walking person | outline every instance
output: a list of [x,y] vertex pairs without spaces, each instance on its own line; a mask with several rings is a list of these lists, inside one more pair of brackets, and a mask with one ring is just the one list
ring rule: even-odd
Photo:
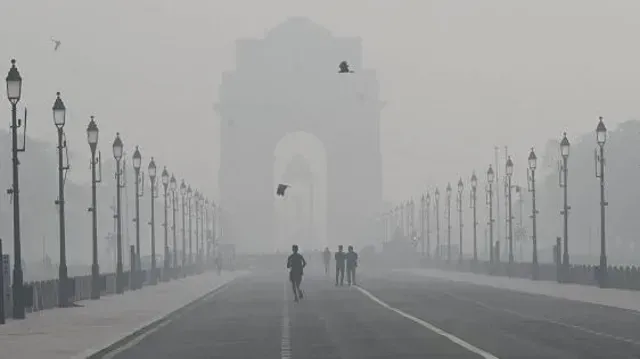
[[336,252],[334,256],[336,264],[336,281],[335,285],[338,286],[338,285],[343,286],[344,282],[345,260],[346,260],[345,253],[344,251],[343,253],[343,245],[339,245],[338,247],[338,251]]
[[325,269],[325,274],[328,275],[329,275],[329,271],[330,259],[331,254],[329,249],[330,248],[326,247],[323,253],[323,258]]
[[293,253],[288,257],[287,264],[287,268],[290,269],[289,278],[291,282],[294,295],[294,301],[297,302],[303,298],[303,293],[300,287],[301,282],[303,274],[303,270],[306,265],[306,262],[302,255],[298,253],[298,246],[293,244],[292,249]]
[[357,253],[353,250],[353,246],[348,246],[348,251],[345,256],[346,258],[347,280],[349,286],[356,285],[356,270],[358,257]]

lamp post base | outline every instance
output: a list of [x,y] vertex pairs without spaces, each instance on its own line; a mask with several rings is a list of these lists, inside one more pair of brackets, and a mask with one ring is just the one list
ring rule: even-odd
[[598,279],[600,288],[607,288],[608,286],[608,277],[607,260],[606,256],[601,256],[600,259],[600,266],[598,275]]
[[70,288],[70,284],[69,279],[67,273],[67,266],[62,264],[59,268],[59,275],[58,286],[59,286],[58,293],[58,303],[59,307],[69,307]]
[[94,300],[100,299],[101,291],[99,268],[98,264],[92,264],[91,270],[92,276],[92,280],[91,299]]
[[24,293],[23,280],[23,273],[21,268],[14,266],[13,273],[13,283],[12,287],[13,305],[13,319],[25,319],[25,311],[23,297]]

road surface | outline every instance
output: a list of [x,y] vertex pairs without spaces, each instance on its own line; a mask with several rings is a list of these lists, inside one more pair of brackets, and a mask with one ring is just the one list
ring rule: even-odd
[[360,278],[360,287],[335,287],[330,278],[319,274],[307,275],[303,283],[306,298],[295,304],[284,274],[257,273],[237,280],[191,309],[107,356],[118,359],[151,358],[157,359],[170,358],[323,358],[564,358],[640,358],[640,313],[590,304],[395,273],[371,273]]

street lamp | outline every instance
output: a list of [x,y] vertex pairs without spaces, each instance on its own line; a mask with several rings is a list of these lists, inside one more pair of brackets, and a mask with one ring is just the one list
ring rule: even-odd
[[539,273],[539,269],[537,251],[537,224],[536,220],[537,216],[536,202],[535,179],[535,172],[537,165],[537,158],[533,148],[532,148],[529,155],[528,160],[529,167],[528,170],[528,178],[529,190],[532,194],[532,212],[531,216],[532,220],[532,243],[533,247],[532,260],[532,279],[537,281]]
[[471,207],[473,211],[473,259],[474,263],[477,263],[477,221],[476,213],[477,185],[477,178],[474,170],[470,179],[471,184],[470,201]]
[[193,264],[192,237],[192,201],[192,190],[190,185],[189,185],[186,192],[187,196],[188,206],[188,213],[189,245],[189,258],[188,262],[190,265]]
[[135,178],[135,216],[134,221],[136,225],[136,243],[135,276],[134,274],[135,282],[133,285],[133,289],[141,288],[143,282],[141,274],[142,272],[141,264],[140,227],[140,207],[139,203],[140,199],[143,195],[144,189],[144,172],[141,176],[141,168],[142,158],[138,146],[136,146],[132,159]]
[[451,257],[451,191],[452,191],[450,183],[448,183],[446,188],[447,202],[447,209],[446,207],[447,213],[447,263],[450,263]]
[[169,278],[168,273],[169,275],[170,259],[168,241],[168,202],[167,200],[169,180],[169,174],[165,166],[163,169],[161,176],[161,180],[163,185],[164,193],[164,250],[164,258],[163,278],[166,282]]
[[99,136],[99,129],[92,115],[86,131],[87,133],[87,140],[89,144],[91,152],[92,200],[92,204],[89,210],[92,215],[92,262],[91,273],[92,277],[91,298],[95,300],[100,298],[101,290],[99,273],[98,256],[97,225],[97,197],[96,184],[100,182],[96,175],[96,165],[100,163],[100,154],[96,159],[96,152]]
[[596,162],[596,177],[600,179],[600,196],[601,218],[601,247],[599,271],[598,279],[600,287],[604,288],[608,286],[608,281],[605,232],[605,208],[608,204],[605,199],[605,168],[604,147],[607,137],[607,130],[603,122],[603,118],[600,116],[596,131],[597,143],[599,147],[599,154],[597,150],[595,158]]
[[[11,67],[6,78],[7,97],[11,104],[12,121],[11,124],[12,146],[12,187],[7,192],[13,196],[13,220],[14,242],[14,260],[12,293],[13,299],[13,319],[25,319],[23,278],[21,244],[19,197],[19,173],[18,168],[19,164],[18,153],[24,151],[24,147],[20,148],[18,145],[18,136],[17,131],[21,124],[17,117],[17,104],[21,98],[22,80],[21,76],[15,65],[16,61],[12,58],[11,63]],[[25,126],[26,124],[26,109],[25,111]]]
[[200,198],[200,194],[198,190],[195,190],[193,198],[194,196],[195,224],[195,254],[196,252],[195,259],[196,265],[199,265],[199,228],[200,230],[199,221],[200,218],[199,213],[200,206],[199,204]]
[[439,207],[440,193],[438,188],[436,188],[434,195],[435,201],[434,206],[435,204],[436,222],[436,246],[437,244],[436,253],[436,258],[440,259],[441,252],[440,239],[440,224]]
[[116,161],[116,224],[116,268],[116,293],[120,294],[124,292],[122,254],[122,238],[121,234],[122,230],[121,221],[121,187],[122,189],[121,178],[122,172],[120,162],[123,155],[123,143],[118,132],[112,146],[113,154]]
[[563,193],[564,195],[564,206],[561,212],[564,218],[564,243],[562,263],[564,271],[565,279],[569,272],[568,236],[568,216],[570,208],[568,204],[568,168],[567,164],[570,150],[570,144],[565,131],[564,131],[560,144],[560,149],[562,158],[562,162],[560,174],[560,187],[564,189]]
[[430,215],[431,195],[427,192],[426,199],[426,203],[425,207],[426,215],[426,242],[427,240],[426,247],[426,254],[428,259],[430,256]]
[[173,257],[172,255],[173,262],[174,274],[177,267],[177,250],[176,227],[176,212],[178,211],[176,199],[177,182],[175,177],[172,173],[170,181],[170,188],[172,195],[172,225],[173,247]]
[[204,254],[205,246],[204,248],[205,236],[205,199],[204,194],[200,193],[200,207],[201,205],[200,214],[201,218],[200,223],[200,229],[201,233],[200,240],[200,250],[198,253],[200,264],[201,265],[203,264],[204,258]]
[[64,163],[64,152],[66,148],[66,142],[64,139],[64,127],[66,119],[66,108],[60,96],[60,92],[57,92],[55,101],[52,109],[54,124],[57,128],[58,146],[58,198],[55,202],[59,209],[59,274],[58,303],[60,307],[68,307],[69,291],[69,286],[66,258],[66,242],[65,219],[65,203],[64,196],[65,172],[68,168]]
[[421,197],[420,218],[420,228],[421,250],[421,254],[424,258],[425,254],[425,236],[426,232],[425,227],[425,216],[426,202],[426,198],[424,194],[423,193]]
[[489,207],[489,245],[490,249],[489,254],[489,261],[492,265],[494,261],[493,234],[493,226],[494,222],[493,217],[493,190],[492,188],[495,177],[494,171],[490,164],[486,174],[487,184],[487,203]]
[[186,229],[185,222],[186,212],[185,208],[186,204],[185,198],[186,194],[186,185],[183,178],[180,187],[180,191],[182,202],[182,267],[184,268],[185,264],[187,263],[186,258]]
[[462,264],[463,250],[462,251],[463,243],[463,228],[462,205],[462,196],[464,185],[460,177],[458,184],[457,208],[459,215],[459,256],[458,260],[459,264]]
[[151,227],[151,270],[150,283],[153,285],[157,284],[156,265],[155,237],[155,198],[157,197],[156,188],[156,176],[157,170],[155,162],[152,156],[148,166],[148,173],[150,181],[150,191],[151,219],[150,223]]
[[509,242],[509,272],[511,272],[512,266],[514,260],[513,253],[513,229],[512,222],[513,224],[512,207],[512,181],[511,183],[513,172],[513,163],[510,156],[507,158],[506,165],[507,186],[508,204],[508,220]]

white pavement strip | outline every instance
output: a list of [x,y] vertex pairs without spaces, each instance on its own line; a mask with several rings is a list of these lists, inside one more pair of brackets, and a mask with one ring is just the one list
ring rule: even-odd
[[287,290],[287,282],[284,283],[283,300],[282,328],[281,351],[281,359],[291,359],[291,350],[290,327],[290,322],[288,309]]
[[543,322],[545,322],[559,326],[580,331],[585,333],[618,341],[629,343],[633,345],[640,346],[640,342],[627,338],[596,331],[583,327],[554,320],[545,318],[540,316],[530,316],[508,309],[500,307],[500,308],[491,306],[479,301],[464,297],[459,296],[448,292],[442,292],[445,294],[455,299],[462,301],[466,301],[488,310],[497,312],[500,311],[516,316],[525,320]]
[[[158,324],[150,324],[154,327],[136,337],[124,345],[113,350],[102,357],[102,359],[113,359],[119,354],[139,344],[145,338],[179,318],[183,316],[186,312],[174,315],[170,313],[156,323]],[[190,304],[206,302],[214,296],[227,289],[227,283],[226,283],[192,303]]]
[[410,315],[400,310],[389,305],[376,297],[366,290],[356,285],[356,287],[359,291],[381,306],[394,312],[426,328],[446,338],[471,352],[472,352],[486,359],[497,359],[499,358],[481,349],[474,346],[451,334],[444,331],[425,321]]

